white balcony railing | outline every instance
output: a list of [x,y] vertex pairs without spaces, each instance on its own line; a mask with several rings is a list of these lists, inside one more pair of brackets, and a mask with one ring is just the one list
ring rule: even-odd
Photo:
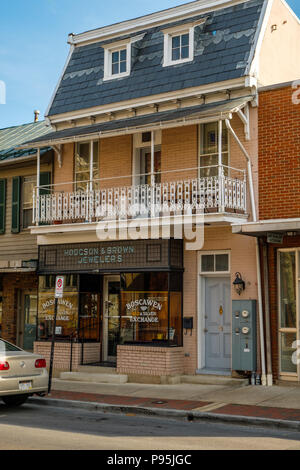
[[[141,184],[98,189],[91,189],[91,183],[87,182],[85,191],[63,191],[63,185],[52,185],[35,189],[33,197],[33,224],[40,224],[96,222],[105,219],[109,220],[142,217],[157,217],[161,215],[167,215],[200,211],[204,213],[234,213],[247,214],[247,187],[245,171],[222,166],[223,167],[214,167],[219,176],[211,176],[182,179],[175,181],[168,181],[152,184]],[[240,173],[239,177],[227,176],[235,171]],[[96,181],[100,187],[103,180]],[[65,188],[71,183],[64,183]]]

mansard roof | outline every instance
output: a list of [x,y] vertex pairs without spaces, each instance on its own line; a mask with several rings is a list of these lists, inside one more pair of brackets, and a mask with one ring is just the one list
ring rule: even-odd
[[[187,89],[240,78],[247,75],[255,47],[263,8],[264,0],[250,0],[225,8],[170,23],[148,28],[122,37],[114,38],[113,42],[135,36],[142,35],[140,39],[133,44],[132,51],[130,76],[111,80],[103,81],[104,73],[104,48],[110,41],[100,41],[85,45],[76,45],[64,72],[48,112],[50,116],[97,107],[134,99]],[[201,24],[195,27],[194,50],[194,61],[163,67],[164,39],[164,30],[169,27],[196,22],[202,19],[206,20]]]

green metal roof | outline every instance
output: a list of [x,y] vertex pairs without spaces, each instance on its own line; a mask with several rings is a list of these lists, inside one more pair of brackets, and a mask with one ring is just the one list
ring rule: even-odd
[[[50,126],[46,126],[46,121],[38,121],[40,122],[35,122],[7,128],[3,129],[0,129],[0,161],[22,157],[24,157],[36,154],[36,149],[17,149],[18,146],[29,140],[33,140],[46,134],[54,130]],[[45,153],[51,149],[48,147],[41,150],[41,153]]]

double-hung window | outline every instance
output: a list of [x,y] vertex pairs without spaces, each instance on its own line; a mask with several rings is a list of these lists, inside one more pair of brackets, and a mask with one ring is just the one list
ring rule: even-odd
[[172,49],[171,54],[171,58],[172,62],[177,61],[181,61],[189,59],[190,55],[190,33],[183,33],[185,34],[176,35],[172,36],[171,41],[171,47]]
[[112,61],[111,68],[111,74],[114,75],[118,75],[123,74],[127,72],[127,49],[125,48],[111,53],[111,63]]
[[117,44],[108,46],[104,48],[104,74],[103,81],[119,78],[125,77],[130,75],[131,67],[131,60],[130,62],[131,54],[131,42],[127,42],[129,43]]

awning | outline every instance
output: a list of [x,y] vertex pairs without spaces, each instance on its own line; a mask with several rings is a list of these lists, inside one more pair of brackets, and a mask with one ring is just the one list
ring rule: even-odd
[[25,143],[19,148],[36,147],[43,147],[47,145],[62,144],[70,141],[106,137],[128,133],[142,132],[146,130],[153,130],[165,127],[172,127],[182,125],[190,125],[200,120],[209,118],[224,119],[229,117],[229,115],[243,108],[249,101],[253,100],[253,96],[248,96],[215,103],[204,104],[197,106],[183,108],[133,117],[119,120],[104,122],[88,126],[74,127],[50,133],[43,137],[38,138]]
[[262,220],[258,222],[251,222],[239,225],[232,225],[232,233],[256,237],[260,237],[267,236],[271,233],[278,233],[285,234],[289,232],[300,232],[300,218],[294,218],[292,219],[282,219]]

